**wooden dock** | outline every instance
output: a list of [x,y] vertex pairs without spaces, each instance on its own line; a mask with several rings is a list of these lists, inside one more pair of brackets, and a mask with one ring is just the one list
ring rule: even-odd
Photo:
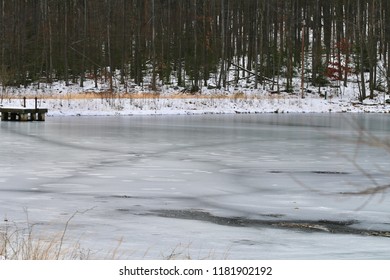
[[3,121],[45,121],[45,117],[47,112],[48,112],[48,109],[42,108],[37,108],[37,98],[35,98],[35,108],[25,108],[26,106],[26,98],[24,98],[24,107],[20,108],[6,108],[0,107],[1,119]]
[[0,108],[1,118],[2,121],[45,121],[45,117],[47,112],[48,112],[48,109],[39,109],[17,108]]

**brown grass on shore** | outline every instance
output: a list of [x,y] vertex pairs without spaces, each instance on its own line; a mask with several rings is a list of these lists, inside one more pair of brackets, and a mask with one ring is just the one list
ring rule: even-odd
[[[241,91],[233,92],[228,94],[224,94],[219,92],[212,94],[190,93],[174,92],[176,93],[163,94],[159,92],[126,93],[113,93],[108,91],[106,92],[89,92],[69,93],[63,94],[57,93],[43,95],[41,94],[35,95],[32,93],[26,95],[26,100],[32,100],[36,97],[40,100],[56,99],[67,100],[74,100],[111,99],[137,99],[135,100],[144,99],[208,99],[221,100],[225,99],[232,100],[240,100],[263,99],[269,99],[274,100],[287,98],[284,94],[277,95],[251,94],[247,94]],[[4,100],[23,100],[23,96],[8,95],[3,97]]]
[[49,233],[37,235],[30,229],[19,229],[13,226],[7,226],[7,228],[0,231],[0,258],[7,260],[45,260],[86,259],[89,257],[80,248],[78,242],[71,246],[65,245],[63,244],[63,240],[61,239],[62,233],[52,234],[54,233]]

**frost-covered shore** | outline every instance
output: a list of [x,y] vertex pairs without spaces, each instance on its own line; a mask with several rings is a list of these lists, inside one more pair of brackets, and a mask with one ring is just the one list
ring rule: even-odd
[[39,88],[33,86],[26,88],[9,88],[1,93],[0,106],[7,107],[19,107],[23,105],[23,97],[27,98],[27,107],[35,107],[34,98],[38,97],[38,106],[49,109],[48,116],[113,116],[118,115],[122,116],[137,115],[213,114],[262,113],[327,113],[332,112],[339,113],[343,112],[364,113],[390,113],[390,104],[386,103],[390,99],[389,95],[375,91],[375,99],[367,99],[362,102],[358,101],[358,89],[356,83],[351,82],[348,87],[325,87],[320,89],[307,85],[304,98],[302,98],[299,86],[299,81],[297,80],[293,93],[280,92],[275,94],[270,88],[264,89],[255,89],[247,86],[233,87],[226,89],[214,89],[202,88],[200,92],[195,94],[187,93],[184,89],[170,86],[163,86],[156,92],[151,92],[146,88],[135,86],[128,90],[119,87],[113,94],[109,93],[106,85],[102,84],[95,88],[93,81],[86,82],[86,86],[81,88],[77,85],[65,86],[63,82],[57,82],[50,85],[41,84]]
[[[48,116],[118,116],[141,115],[185,115],[208,114],[222,114],[291,113],[345,113],[349,112],[358,113],[390,113],[390,105],[381,103],[375,100],[368,103],[359,103],[341,99],[326,100],[322,98],[308,97],[303,99],[297,96],[261,97],[241,97],[237,98],[229,97],[191,97],[179,98],[175,97],[137,98],[84,98],[78,99],[62,97],[39,99],[38,106],[49,109]],[[24,100],[20,99],[8,99],[3,101],[2,107],[15,107],[22,106]],[[34,99],[27,99],[26,106],[31,107],[35,106]]]

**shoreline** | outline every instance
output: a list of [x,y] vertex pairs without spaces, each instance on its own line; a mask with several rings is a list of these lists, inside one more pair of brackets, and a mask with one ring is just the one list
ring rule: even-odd
[[[139,96],[136,98],[131,97],[111,98],[68,98],[65,96],[38,98],[38,108],[48,108],[48,117],[61,116],[111,116],[174,115],[246,114],[291,113],[379,113],[385,114],[390,113],[390,104],[380,104],[374,100],[368,100],[362,103],[350,100],[336,99],[327,100],[317,97],[307,97],[303,99],[296,96],[287,95],[278,97],[268,96],[246,96],[242,97],[226,96],[174,96],[157,96],[152,98]],[[22,107],[23,98],[15,99],[4,99],[0,107]],[[31,108],[35,106],[34,99],[30,97],[26,99],[26,107]]]

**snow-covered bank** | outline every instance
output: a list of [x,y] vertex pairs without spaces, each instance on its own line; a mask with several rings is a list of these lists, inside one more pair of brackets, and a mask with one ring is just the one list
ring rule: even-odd
[[[50,98],[38,100],[38,106],[49,109],[48,116],[117,116],[140,115],[184,115],[207,114],[274,113],[326,113],[333,112],[337,113],[346,112],[360,113],[364,112],[371,113],[390,113],[390,105],[386,105],[382,104],[377,101],[362,104],[340,99],[336,100],[326,100],[322,98],[315,98],[311,97],[302,99],[295,96],[272,97],[266,98],[250,97],[246,98],[220,97],[211,97],[195,97],[177,98],[167,97],[145,98],[122,98],[110,99],[104,98],[100,99],[96,98],[91,99],[87,98],[80,99],[68,98]],[[2,107],[22,106],[22,99],[8,99],[3,101]],[[34,101],[32,98],[27,101],[27,107],[34,107]]]
[[[149,83],[141,86],[131,83],[125,87],[119,82],[111,92],[107,83],[103,80],[96,84],[92,79],[87,79],[82,88],[76,83],[65,85],[65,81],[57,81],[49,84],[43,83],[22,87],[13,87],[1,88],[0,97],[0,106],[6,107],[23,106],[23,97],[27,97],[27,107],[35,107],[34,98],[38,97],[38,106],[50,109],[48,116],[97,116],[160,115],[213,114],[260,113],[308,113],[351,112],[390,113],[390,94],[374,90],[374,99],[369,99],[359,102],[360,90],[359,83],[355,77],[349,77],[347,86],[335,81],[328,85],[319,88],[307,83],[304,92],[305,98],[301,98],[301,78],[294,78],[292,92],[284,92],[285,82],[279,87],[268,85],[256,88],[253,77],[247,80],[240,80],[236,86],[229,85],[224,88],[217,89],[215,85],[200,88],[198,93],[189,93],[185,87],[175,86],[175,83],[168,85],[158,84],[157,91],[151,91]],[[234,76],[231,72],[230,80],[234,80]],[[209,85],[213,84],[211,79]]]

